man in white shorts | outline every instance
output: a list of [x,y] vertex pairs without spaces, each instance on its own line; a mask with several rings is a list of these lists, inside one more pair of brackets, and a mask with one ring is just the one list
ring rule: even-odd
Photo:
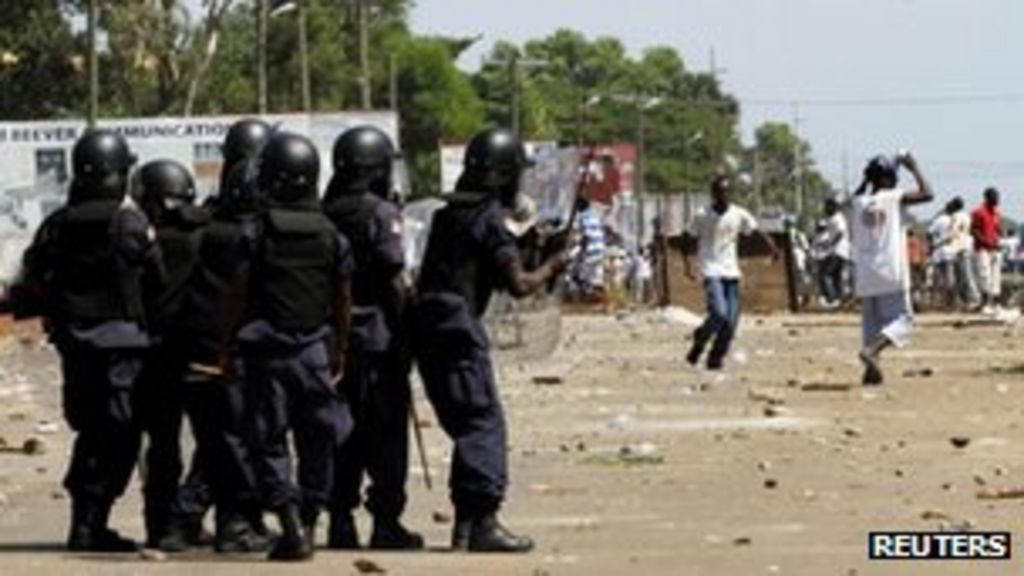
[[[907,206],[930,202],[933,198],[932,188],[921,172],[914,157],[909,153],[902,153],[895,161],[883,156],[873,158],[865,169],[864,180],[852,201],[853,256],[855,261],[856,291],[862,302],[862,347],[860,358],[865,367],[863,385],[881,385],[884,379],[879,363],[881,352],[891,346],[903,347],[913,326],[913,313],[910,301],[910,266],[907,250],[907,236],[905,210]],[[915,179],[917,188],[909,190],[898,187],[898,170],[900,165],[905,166]]]

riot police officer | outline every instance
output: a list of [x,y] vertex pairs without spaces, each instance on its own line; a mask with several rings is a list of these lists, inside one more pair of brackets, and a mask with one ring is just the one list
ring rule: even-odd
[[[222,144],[223,161],[220,180],[219,193],[208,197],[204,205],[210,212],[217,212],[219,201],[244,195],[243,203],[254,203],[255,209],[262,209],[265,203],[259,194],[255,181],[255,161],[272,132],[272,127],[260,119],[248,118],[236,122],[230,126]],[[193,464],[178,491],[178,496],[172,505],[173,511],[170,532],[161,544],[161,548],[166,551],[180,551],[190,545],[206,543],[206,535],[202,530],[202,519],[212,503],[211,484],[217,479],[209,478],[212,472],[204,473],[195,457]],[[242,524],[235,522],[229,523],[236,529],[219,531],[222,537],[217,543],[218,549],[231,550],[237,548],[260,547],[260,542],[270,535],[262,521],[261,513],[255,508],[247,511],[249,524],[260,536],[254,540],[249,538],[247,530],[239,530]],[[188,376],[201,389],[206,376],[191,371]],[[233,518],[233,512],[225,516],[218,509],[217,526],[223,527],[228,518]],[[230,409],[214,401],[204,405],[208,407],[219,406],[225,409]],[[224,537],[229,533],[237,534],[238,538]],[[219,420],[213,424],[222,424],[225,420]]]
[[172,160],[158,160],[143,165],[138,171],[132,197],[154,225],[165,269],[164,282],[149,314],[154,339],[140,381],[139,400],[140,418],[150,441],[145,454],[144,513],[148,546],[163,546],[163,539],[193,541],[198,538],[204,514],[211,500],[206,479],[209,455],[204,453],[205,442],[198,442],[190,474],[189,490],[178,490],[183,468],[180,439],[183,414],[188,413],[195,436],[201,437],[211,417],[202,413],[208,404],[203,397],[204,388],[187,386],[185,376],[188,363],[185,349],[192,340],[191,330],[186,317],[191,279],[197,260],[199,239],[209,219],[207,213],[195,205],[196,191],[193,178],[185,167]]
[[357,273],[353,279],[352,329],[342,389],[352,411],[355,426],[352,435],[338,453],[328,546],[337,549],[359,549],[359,541],[352,511],[360,505],[364,471],[371,481],[366,506],[375,519],[369,546],[379,549],[422,549],[423,537],[405,529],[399,521],[406,503],[405,485],[408,471],[409,357],[404,324],[408,288],[403,279],[404,262],[401,214],[397,206],[388,200],[391,195],[393,161],[397,153],[389,137],[376,127],[364,126],[348,130],[336,140],[333,152],[334,174],[323,203],[325,212],[337,228],[352,244]]
[[[248,118],[236,122],[229,128],[222,145],[222,154],[223,160],[219,190],[229,189],[231,185],[229,181],[236,167],[240,164],[254,161],[270,137],[273,131],[270,125],[259,119]],[[211,197],[213,204],[224,198],[219,193],[217,196]]]
[[450,495],[457,515],[451,543],[455,550],[499,552],[526,552],[534,546],[529,538],[516,536],[502,526],[497,517],[507,486],[506,425],[489,354],[490,345],[481,320],[494,289],[503,289],[515,297],[523,297],[536,291],[565,268],[564,244],[553,251],[535,271],[524,271],[513,234],[506,228],[506,217],[516,201],[521,174],[529,164],[523,145],[511,131],[494,128],[479,134],[470,141],[464,157],[464,171],[454,192],[447,197],[447,205],[435,214],[418,282],[419,300],[416,313],[417,363],[430,400],[446,433],[455,443],[449,478]]
[[76,143],[72,153],[73,175],[67,204],[45,220],[36,244],[26,253],[25,269],[46,280],[45,320],[62,361],[64,416],[77,435],[64,485],[71,495],[72,516],[67,545],[70,550],[116,552],[136,550],[135,543],[107,527],[112,505],[126,488],[135,465],[141,437],[133,408],[133,396],[149,340],[146,329],[143,278],[148,276],[158,283],[162,268],[152,229],[143,213],[124,204],[129,172],[135,159],[123,137],[110,131],[88,131]]
[[[280,132],[271,138],[259,156],[258,184],[268,198],[268,209],[261,219],[261,229],[249,267],[235,284],[243,289],[238,300],[245,324],[237,334],[244,365],[247,425],[253,464],[266,506],[277,515],[283,532],[270,551],[271,560],[300,560],[312,557],[316,519],[331,497],[336,449],[351,430],[351,418],[334,387],[343,369],[349,326],[350,278],[354,265],[348,241],[339,234],[322,212],[318,198],[319,155],[308,138]],[[298,485],[292,481],[287,434],[292,431],[298,458]],[[230,370],[230,340],[221,345],[221,365]]]
[[[197,453],[206,457],[196,459],[203,476],[208,479],[216,509],[216,528],[215,549],[219,552],[250,552],[266,550],[268,544],[254,476],[245,445],[242,424],[244,405],[241,371],[225,373],[218,366],[220,345],[224,339],[222,318],[232,279],[249,261],[254,251],[259,216],[252,163],[240,162],[233,167],[220,190],[211,221],[203,230],[199,243],[195,270],[191,280],[190,297],[185,316],[191,337],[182,350],[188,364],[186,379],[190,388],[205,392],[200,396],[205,408],[196,411],[200,421],[196,427]],[[189,502],[195,502],[194,491],[187,482],[180,489],[173,526],[191,526],[193,517],[188,514]],[[175,539],[164,538],[162,548],[167,551],[180,551],[188,545],[187,534],[178,531]]]

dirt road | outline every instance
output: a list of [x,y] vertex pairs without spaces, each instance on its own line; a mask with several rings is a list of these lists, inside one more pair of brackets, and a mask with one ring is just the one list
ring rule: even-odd
[[[259,557],[220,559],[207,552],[158,560],[67,555],[61,549],[69,507],[60,485],[70,436],[60,418],[56,368],[50,351],[26,349],[12,339],[0,345],[0,434],[10,447],[36,436],[46,445],[43,455],[0,453],[0,574],[113,574],[355,574],[378,567],[392,574],[654,575],[727,575],[1012,574],[1024,571],[1024,556],[1015,545],[1015,560],[999,563],[870,563],[865,559],[868,530],[1005,529],[1024,539],[1024,499],[981,499],[979,494],[1024,486],[1024,362],[1014,329],[934,316],[923,317],[911,348],[886,357],[887,386],[862,391],[855,356],[858,332],[855,316],[746,317],[728,373],[711,376],[683,365],[685,327],[646,313],[618,318],[583,316],[566,318],[561,347],[551,359],[529,364],[502,362],[499,373],[511,427],[512,491],[504,514],[510,526],[536,537],[538,551],[517,557],[459,555],[443,552],[450,528],[445,489],[425,490],[414,462],[408,519],[438,550],[420,554],[320,553],[314,563],[284,568],[263,563]],[[142,537],[138,488],[134,485],[115,511],[114,526],[138,538]],[[435,477],[444,470],[449,446],[433,424],[425,431]],[[429,406],[421,402],[420,414],[433,423]]]

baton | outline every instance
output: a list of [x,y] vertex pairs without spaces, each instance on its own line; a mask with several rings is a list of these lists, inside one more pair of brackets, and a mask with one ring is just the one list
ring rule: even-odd
[[432,491],[432,482],[429,465],[422,434],[422,430],[415,405],[415,397],[410,383],[409,419],[410,418],[418,451],[425,484],[428,491]]

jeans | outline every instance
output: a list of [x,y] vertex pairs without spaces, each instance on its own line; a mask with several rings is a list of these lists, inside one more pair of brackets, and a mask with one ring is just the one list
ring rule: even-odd
[[709,365],[720,364],[727,354],[738,325],[740,310],[739,279],[730,278],[712,278],[705,278],[704,283],[707,311],[707,317],[704,323],[696,331],[694,337],[694,349],[700,353],[713,336],[714,340],[708,360]]
[[843,277],[846,265],[846,260],[836,255],[830,255],[821,261],[819,269],[819,287],[822,297],[830,303],[840,301],[845,294]]

